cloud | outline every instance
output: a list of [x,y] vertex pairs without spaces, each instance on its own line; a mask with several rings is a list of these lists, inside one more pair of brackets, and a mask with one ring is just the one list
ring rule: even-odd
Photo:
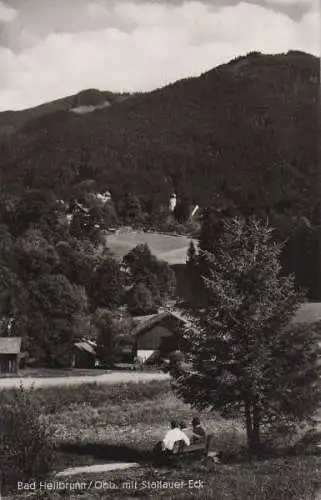
[[9,23],[13,21],[16,17],[17,15],[17,11],[14,9],[8,6],[4,3],[1,0],[0,3],[0,23]]
[[267,5],[268,4],[272,4],[282,6],[296,6],[313,7],[317,2],[317,0],[266,0]]
[[73,14],[71,18],[63,19],[63,12],[56,12],[56,17],[60,22],[64,21],[59,30],[48,24],[44,32],[45,21],[36,31],[34,24],[20,24],[19,32],[15,31],[15,42],[19,36],[21,50],[0,49],[0,109],[17,109],[31,106],[85,89],[94,87],[116,91],[133,91],[154,89],[181,78],[199,74],[238,55],[254,50],[270,53],[281,52],[296,49],[319,54],[318,25],[318,15],[316,6],[312,6],[297,22],[284,13],[278,12],[263,6],[243,2],[230,6],[206,4],[199,1],[186,1],[181,4],[158,3],[126,1],[113,4],[99,0],[83,3],[79,1],[77,11],[70,2],[68,14]]

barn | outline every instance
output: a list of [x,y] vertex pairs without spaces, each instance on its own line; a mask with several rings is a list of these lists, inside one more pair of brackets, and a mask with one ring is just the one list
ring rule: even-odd
[[[179,350],[180,342],[180,334],[183,327],[189,324],[188,319],[180,314],[176,309],[171,310],[164,310],[157,314],[140,317],[135,318],[136,326],[132,333],[134,340],[134,344],[133,357],[143,363],[151,363],[160,358],[166,358],[169,353]],[[298,310],[292,321],[293,325],[302,323],[311,324],[321,322],[321,303],[304,303]]]
[[10,374],[17,373],[19,365],[19,359],[21,351],[21,337],[0,337],[0,373],[4,374],[5,373]]
[[97,358],[96,349],[97,347],[95,342],[88,340],[84,339],[77,342],[74,345],[73,360],[72,364],[73,368],[93,368],[96,366]]
[[160,358],[164,358],[174,351],[179,349],[181,328],[189,322],[178,313],[174,311],[162,311],[157,314],[135,318],[137,324],[132,333],[134,341],[133,357],[143,363],[151,363]]

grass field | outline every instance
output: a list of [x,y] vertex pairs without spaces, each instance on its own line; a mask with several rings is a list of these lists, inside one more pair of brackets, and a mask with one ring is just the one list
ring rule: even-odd
[[101,375],[107,372],[107,370],[101,369],[79,369],[75,368],[71,369],[61,369],[39,368],[27,368],[19,370],[18,374],[15,373],[11,374],[1,374],[0,378],[26,378],[30,377],[35,378],[43,378],[79,376],[96,376]]
[[152,253],[158,258],[166,261],[170,264],[178,264],[186,262],[186,257],[191,238],[184,236],[177,236],[139,231],[133,231],[135,232],[123,233],[125,234],[119,233],[108,235],[107,240],[107,245],[114,254],[116,256],[121,259],[131,250],[138,245],[146,243],[149,247]]
[[[70,478],[70,484],[75,486],[75,481],[86,483],[82,489],[74,492],[69,490],[15,493],[10,499],[18,498],[69,498],[92,499],[115,498],[119,499],[134,498],[149,498],[184,499],[195,498],[217,500],[306,500],[314,498],[316,488],[321,487],[320,468],[320,458],[313,456],[278,458],[253,463],[237,460],[229,463],[206,465],[194,460],[159,469],[152,468],[151,451],[156,441],[162,438],[168,426],[169,419],[176,418],[189,422],[196,413],[174,396],[167,381],[150,382],[107,386],[96,384],[85,384],[76,389],[69,387],[39,389],[33,392],[35,400],[43,409],[45,422],[52,427],[57,443],[54,469],[58,471],[71,466],[88,465],[98,463],[132,461],[142,463],[140,468],[93,475],[89,473]],[[214,445],[216,449],[236,451],[246,442],[241,422],[223,420],[219,416],[204,412],[201,417],[207,430],[214,433]],[[171,489],[165,486],[177,481],[181,484]],[[123,487],[126,481],[131,481],[127,488]],[[198,481],[198,487],[188,481]],[[148,481],[161,481],[161,483],[145,483]],[[118,488],[110,489],[113,483]]]

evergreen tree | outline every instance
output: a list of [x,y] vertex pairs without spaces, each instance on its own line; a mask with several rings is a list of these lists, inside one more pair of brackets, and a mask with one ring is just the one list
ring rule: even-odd
[[191,239],[187,253],[187,264],[192,266],[196,265],[196,258],[197,254],[194,242]]
[[280,259],[282,246],[273,242],[271,229],[255,220],[232,219],[224,221],[223,230],[213,246],[213,252],[203,252],[204,259],[207,263],[207,271],[204,277],[207,299],[205,310],[191,312],[191,326],[185,334],[182,349],[191,366],[190,370],[179,367],[173,370],[173,384],[179,396],[197,408],[209,408],[226,416],[241,412],[245,422],[250,452],[257,452],[260,448],[262,429],[277,419],[287,418],[300,419],[310,416],[320,403],[320,379],[321,368],[318,364],[318,344],[312,330],[291,327],[290,321],[304,298],[296,291],[293,276],[281,276]]

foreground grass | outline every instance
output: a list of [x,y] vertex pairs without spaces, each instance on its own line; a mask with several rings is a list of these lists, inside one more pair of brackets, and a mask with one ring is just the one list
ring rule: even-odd
[[[195,413],[189,406],[178,400],[172,392],[168,381],[155,381],[143,383],[122,384],[109,386],[92,383],[76,387],[57,387],[37,389],[33,394],[34,402],[42,407],[44,421],[53,428],[57,445],[54,469],[57,471],[68,467],[114,461],[136,461],[142,464],[141,468],[93,475],[87,474],[70,478],[71,485],[83,481],[87,486],[81,490],[21,492],[16,490],[13,496],[7,498],[37,498],[41,499],[80,498],[81,500],[111,498],[119,499],[130,498],[153,498],[184,499],[195,498],[217,500],[306,500],[314,498],[317,487],[321,488],[320,461],[317,457],[295,457],[250,463],[246,462],[226,465],[202,465],[200,461],[186,462],[168,468],[154,469],[151,465],[151,450],[156,441],[162,438],[168,426],[168,421],[173,418],[189,422]],[[245,441],[244,431],[240,422],[223,420],[214,414],[203,412],[201,418],[208,432],[214,433],[214,448],[236,454]],[[181,481],[182,487],[171,489],[165,488],[164,483],[144,488],[145,481]],[[201,488],[189,488],[189,480],[204,481]],[[124,481],[137,481],[136,489],[132,483],[128,489],[123,487]],[[7,390],[2,393],[3,398],[11,398],[14,390]],[[109,481],[114,482],[118,488],[113,490],[108,487]],[[90,491],[87,487],[92,482]]]
[[[115,460],[125,461],[127,460],[140,461],[144,460],[144,454],[148,456],[157,441],[161,440],[168,428],[169,422],[173,418],[189,423],[195,414],[188,405],[177,399],[172,392],[168,381],[155,381],[150,383],[126,384],[110,387],[96,386],[94,390],[90,387],[81,387],[82,396],[74,391],[71,396],[68,390],[64,390],[64,396],[60,401],[56,399],[48,404],[47,409],[46,422],[54,428],[55,437],[60,446],[56,466],[56,470],[72,465],[90,464]],[[238,446],[246,441],[240,423],[223,420],[217,416],[204,411],[201,416],[204,425],[208,432],[214,433],[216,437],[215,446],[222,447],[220,441],[223,430],[228,430],[231,444],[234,440]],[[48,391],[43,390],[39,395],[44,404]]]

